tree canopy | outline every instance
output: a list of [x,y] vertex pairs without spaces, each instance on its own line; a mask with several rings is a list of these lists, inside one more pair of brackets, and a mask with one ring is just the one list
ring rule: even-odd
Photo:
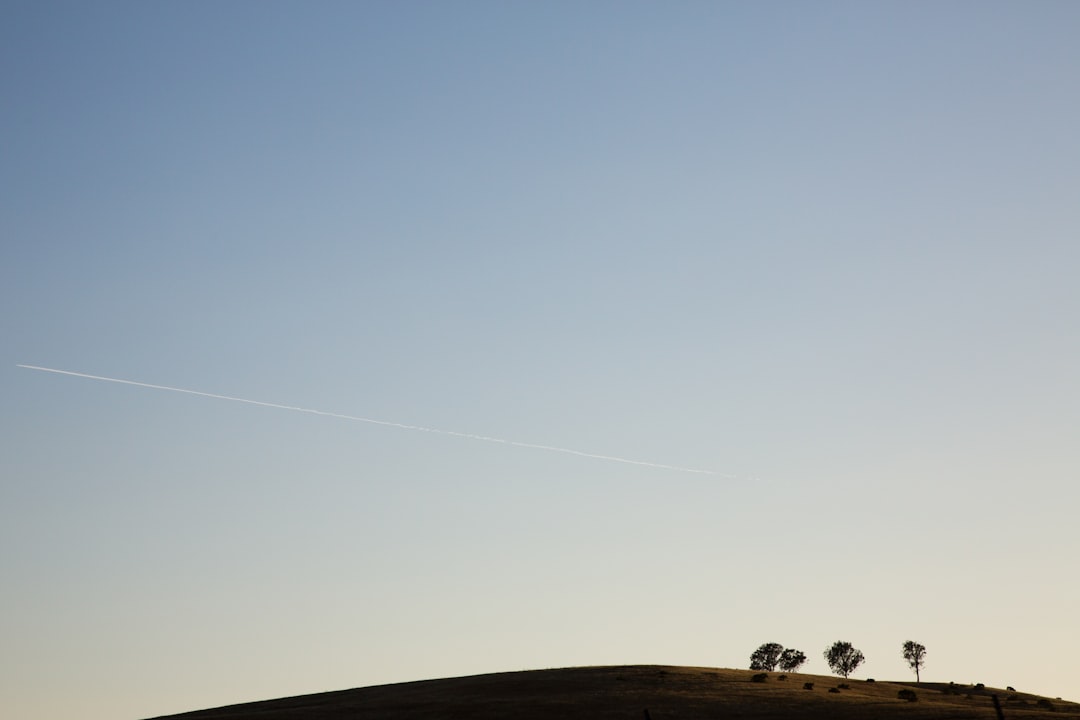
[[750,661],[750,670],[758,670],[773,671],[779,662],[784,649],[780,644],[772,642],[760,646],[751,654]]
[[851,642],[837,641],[824,651],[824,657],[832,671],[846,679],[856,668],[864,662],[865,658],[862,652],[852,646]]
[[785,672],[795,672],[805,663],[807,659],[804,653],[793,648],[785,648],[779,659],[779,669]]
[[916,674],[917,682],[920,682],[920,670],[925,664],[926,650],[925,646],[912,640],[904,641],[903,648],[903,656],[909,666]]

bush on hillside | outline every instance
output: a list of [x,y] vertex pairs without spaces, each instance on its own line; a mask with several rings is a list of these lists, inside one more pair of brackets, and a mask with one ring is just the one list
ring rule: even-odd
[[814,688],[814,683],[812,682],[804,682],[803,688],[806,690],[813,690]]
[[751,677],[752,682],[759,683],[763,683],[767,681],[768,677],[768,673],[757,673]]
[[898,698],[910,702],[917,702],[917,695],[914,690],[908,689],[901,689],[897,695]]

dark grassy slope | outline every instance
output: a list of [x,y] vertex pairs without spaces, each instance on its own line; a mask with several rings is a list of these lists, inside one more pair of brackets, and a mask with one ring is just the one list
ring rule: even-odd
[[[990,694],[998,694],[1007,719],[1080,720],[1080,704],[1052,700],[1053,708],[1039,707],[1039,697],[1011,691],[963,687],[959,694],[946,693],[942,684],[847,681],[850,688],[832,694],[828,690],[845,681],[834,677],[790,674],[785,682],[778,679],[780,673],[770,673],[766,683],[751,682],[752,671],[655,666],[577,668],[505,673],[387,685],[258,702],[168,716],[169,720],[481,720],[507,719],[524,720],[584,719],[595,720],[642,720],[646,707],[654,720],[699,720],[723,718],[778,720],[790,718],[852,720],[996,719]],[[918,702],[899,700],[896,693],[903,689],[916,690]],[[806,682],[814,682],[814,690],[803,689]]]

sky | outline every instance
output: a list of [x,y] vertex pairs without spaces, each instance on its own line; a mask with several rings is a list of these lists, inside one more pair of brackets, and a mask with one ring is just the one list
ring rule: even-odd
[[[642,663],[745,668],[755,647],[771,640],[806,652],[805,672],[828,673],[821,652],[836,639],[853,642],[868,658],[856,677],[911,679],[900,645],[911,638],[929,649],[923,680],[1001,686],[1080,701],[1076,670],[1080,480],[1080,133],[1080,5],[1072,2],[415,2],[4,2],[0,8],[0,607],[0,691],[5,715],[26,720],[144,718],[246,701],[395,682],[537,668]],[[702,474],[349,420],[337,414],[713,472]],[[331,413],[323,415],[17,367],[31,365]]]

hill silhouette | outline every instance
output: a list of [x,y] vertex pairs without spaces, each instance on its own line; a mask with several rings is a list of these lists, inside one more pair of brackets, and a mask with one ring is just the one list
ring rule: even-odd
[[[152,720],[434,720],[465,720],[585,718],[592,720],[641,720],[648,713],[652,720],[736,718],[777,720],[793,718],[851,720],[932,719],[996,719],[992,696],[998,695],[1006,719],[1080,720],[1080,704],[1007,690],[937,683],[876,682],[816,675],[769,673],[765,680],[754,682],[754,671],[668,666],[609,666],[511,672],[377,686],[263,701],[164,716]],[[902,690],[914,691],[918,700],[912,703],[897,696]]]

